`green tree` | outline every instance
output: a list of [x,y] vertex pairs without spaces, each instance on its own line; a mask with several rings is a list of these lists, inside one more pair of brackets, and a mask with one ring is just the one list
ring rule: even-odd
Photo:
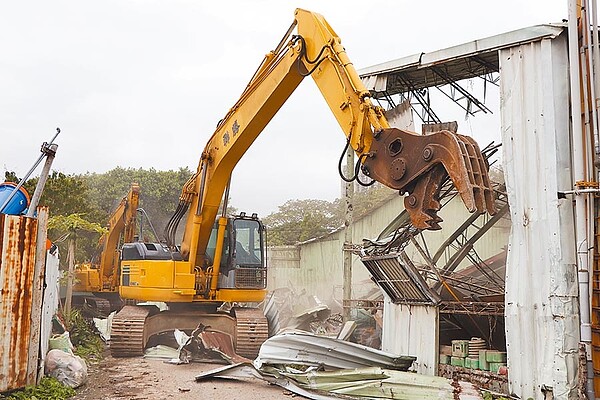
[[281,206],[278,207],[278,211],[269,215],[264,218],[264,223],[267,225],[269,242],[270,245],[289,245],[324,235],[339,227],[342,222],[339,216],[339,211],[336,204],[323,200],[305,199],[307,200],[289,200]]
[[80,176],[89,189],[90,199],[94,206],[102,210],[108,216],[127,192],[133,182],[140,184],[140,205],[148,214],[154,226],[160,235],[177,206],[182,187],[192,173],[188,168],[181,168],[177,170],[159,171],[152,168],[147,170],[141,168],[137,169],[117,167],[103,174],[89,173]]
[[[342,226],[345,219],[345,200],[339,198],[331,202],[320,200],[290,200],[278,207],[278,211],[269,215],[263,219],[268,229],[269,245],[290,245],[324,235]],[[353,199],[353,221],[358,220],[382,205],[393,197],[399,195],[396,191],[379,184],[376,184],[365,189],[355,192]]]
[[[52,171],[49,176],[44,188],[40,201],[39,206],[48,206],[51,215],[67,215],[73,213],[78,213],[96,217],[100,216],[97,209],[93,204],[88,201],[89,195],[86,183],[76,175],[67,175],[61,172],[56,171]],[[33,193],[40,177],[35,177],[27,180],[23,186],[31,196]],[[20,181],[14,172],[5,171],[5,181],[16,182]]]
[[[103,224],[107,221],[107,214],[97,207],[95,203],[90,201],[90,196],[87,184],[76,175],[69,175],[56,171],[52,171],[49,176],[40,200],[39,206],[48,206],[50,217],[62,215],[65,216],[72,214],[78,214],[85,217],[87,221]],[[86,260],[89,254],[95,249],[97,238],[93,235],[83,232],[78,240],[78,245],[75,256],[77,260]],[[32,196],[40,177],[34,177],[27,180],[23,185],[24,189]],[[20,180],[14,172],[10,171],[5,171],[5,180],[12,182],[19,182]],[[50,228],[48,234],[49,240],[56,240],[62,234],[55,229]],[[58,243],[61,253],[66,254],[68,250],[64,242]]]
[[[377,183],[372,186],[355,192],[353,200],[353,219],[357,220],[363,217],[390,200],[393,197],[398,196],[398,191],[389,188],[381,184]],[[342,211],[344,208],[343,199],[337,199],[336,202]]]

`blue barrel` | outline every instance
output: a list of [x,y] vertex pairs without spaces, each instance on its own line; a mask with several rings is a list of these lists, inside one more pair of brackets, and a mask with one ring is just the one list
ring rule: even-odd
[[[28,207],[30,200],[29,194],[27,192],[22,186],[13,196],[9,202],[0,213],[6,214],[17,215],[22,213]],[[10,196],[16,187],[17,185],[11,182],[5,182],[0,185],[0,208],[4,203]]]

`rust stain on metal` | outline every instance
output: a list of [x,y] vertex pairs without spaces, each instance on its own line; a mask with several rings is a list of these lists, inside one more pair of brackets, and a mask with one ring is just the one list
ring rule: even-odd
[[35,264],[37,225],[37,219],[16,216],[0,214],[0,287],[2,297],[0,303],[0,369],[3,373],[0,377],[0,392],[25,386],[32,382],[27,382],[31,321],[31,310],[33,291],[33,283]]

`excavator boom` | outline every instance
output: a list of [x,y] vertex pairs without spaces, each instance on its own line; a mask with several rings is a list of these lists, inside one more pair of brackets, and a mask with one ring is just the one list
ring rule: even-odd
[[389,127],[382,108],[371,103],[370,95],[348,57],[339,37],[321,15],[297,8],[294,22],[279,45],[266,56],[239,99],[222,120],[203,151],[197,172],[183,188],[181,200],[191,210],[188,215],[182,248],[183,257],[201,265],[209,236],[228,182],[236,164],[266,125],[306,76],[312,77],[358,157],[364,173],[387,186],[409,194],[405,202],[414,226],[423,229],[439,229],[437,212],[440,207],[436,196],[443,180],[449,175],[470,212],[495,212],[491,188],[484,159],[475,141],[468,137],[447,132],[426,136]]
[[122,302],[117,293],[119,280],[118,270],[119,254],[119,245],[122,239],[125,243],[133,241],[135,233],[136,218],[140,191],[139,184],[132,184],[128,193],[121,201],[109,218],[107,232],[100,238],[98,247],[99,257],[96,261],[76,266],[76,283],[74,287],[75,294],[73,298],[74,304],[94,313],[106,315],[112,311],[118,309],[122,306]]

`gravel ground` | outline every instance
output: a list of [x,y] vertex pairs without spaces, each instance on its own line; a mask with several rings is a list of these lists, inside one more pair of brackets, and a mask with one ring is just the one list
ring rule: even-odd
[[267,400],[289,398],[292,394],[277,386],[271,385],[259,379],[236,380],[228,379],[214,379],[196,383],[194,377],[202,372],[211,370],[222,365],[216,364],[195,363],[179,365],[168,364],[161,360],[137,358],[112,358],[108,352],[101,362],[88,368],[88,383],[77,390],[76,400],[137,400],[160,399],[175,399],[182,400],[195,399],[232,400],[236,399],[247,400],[256,399]]

